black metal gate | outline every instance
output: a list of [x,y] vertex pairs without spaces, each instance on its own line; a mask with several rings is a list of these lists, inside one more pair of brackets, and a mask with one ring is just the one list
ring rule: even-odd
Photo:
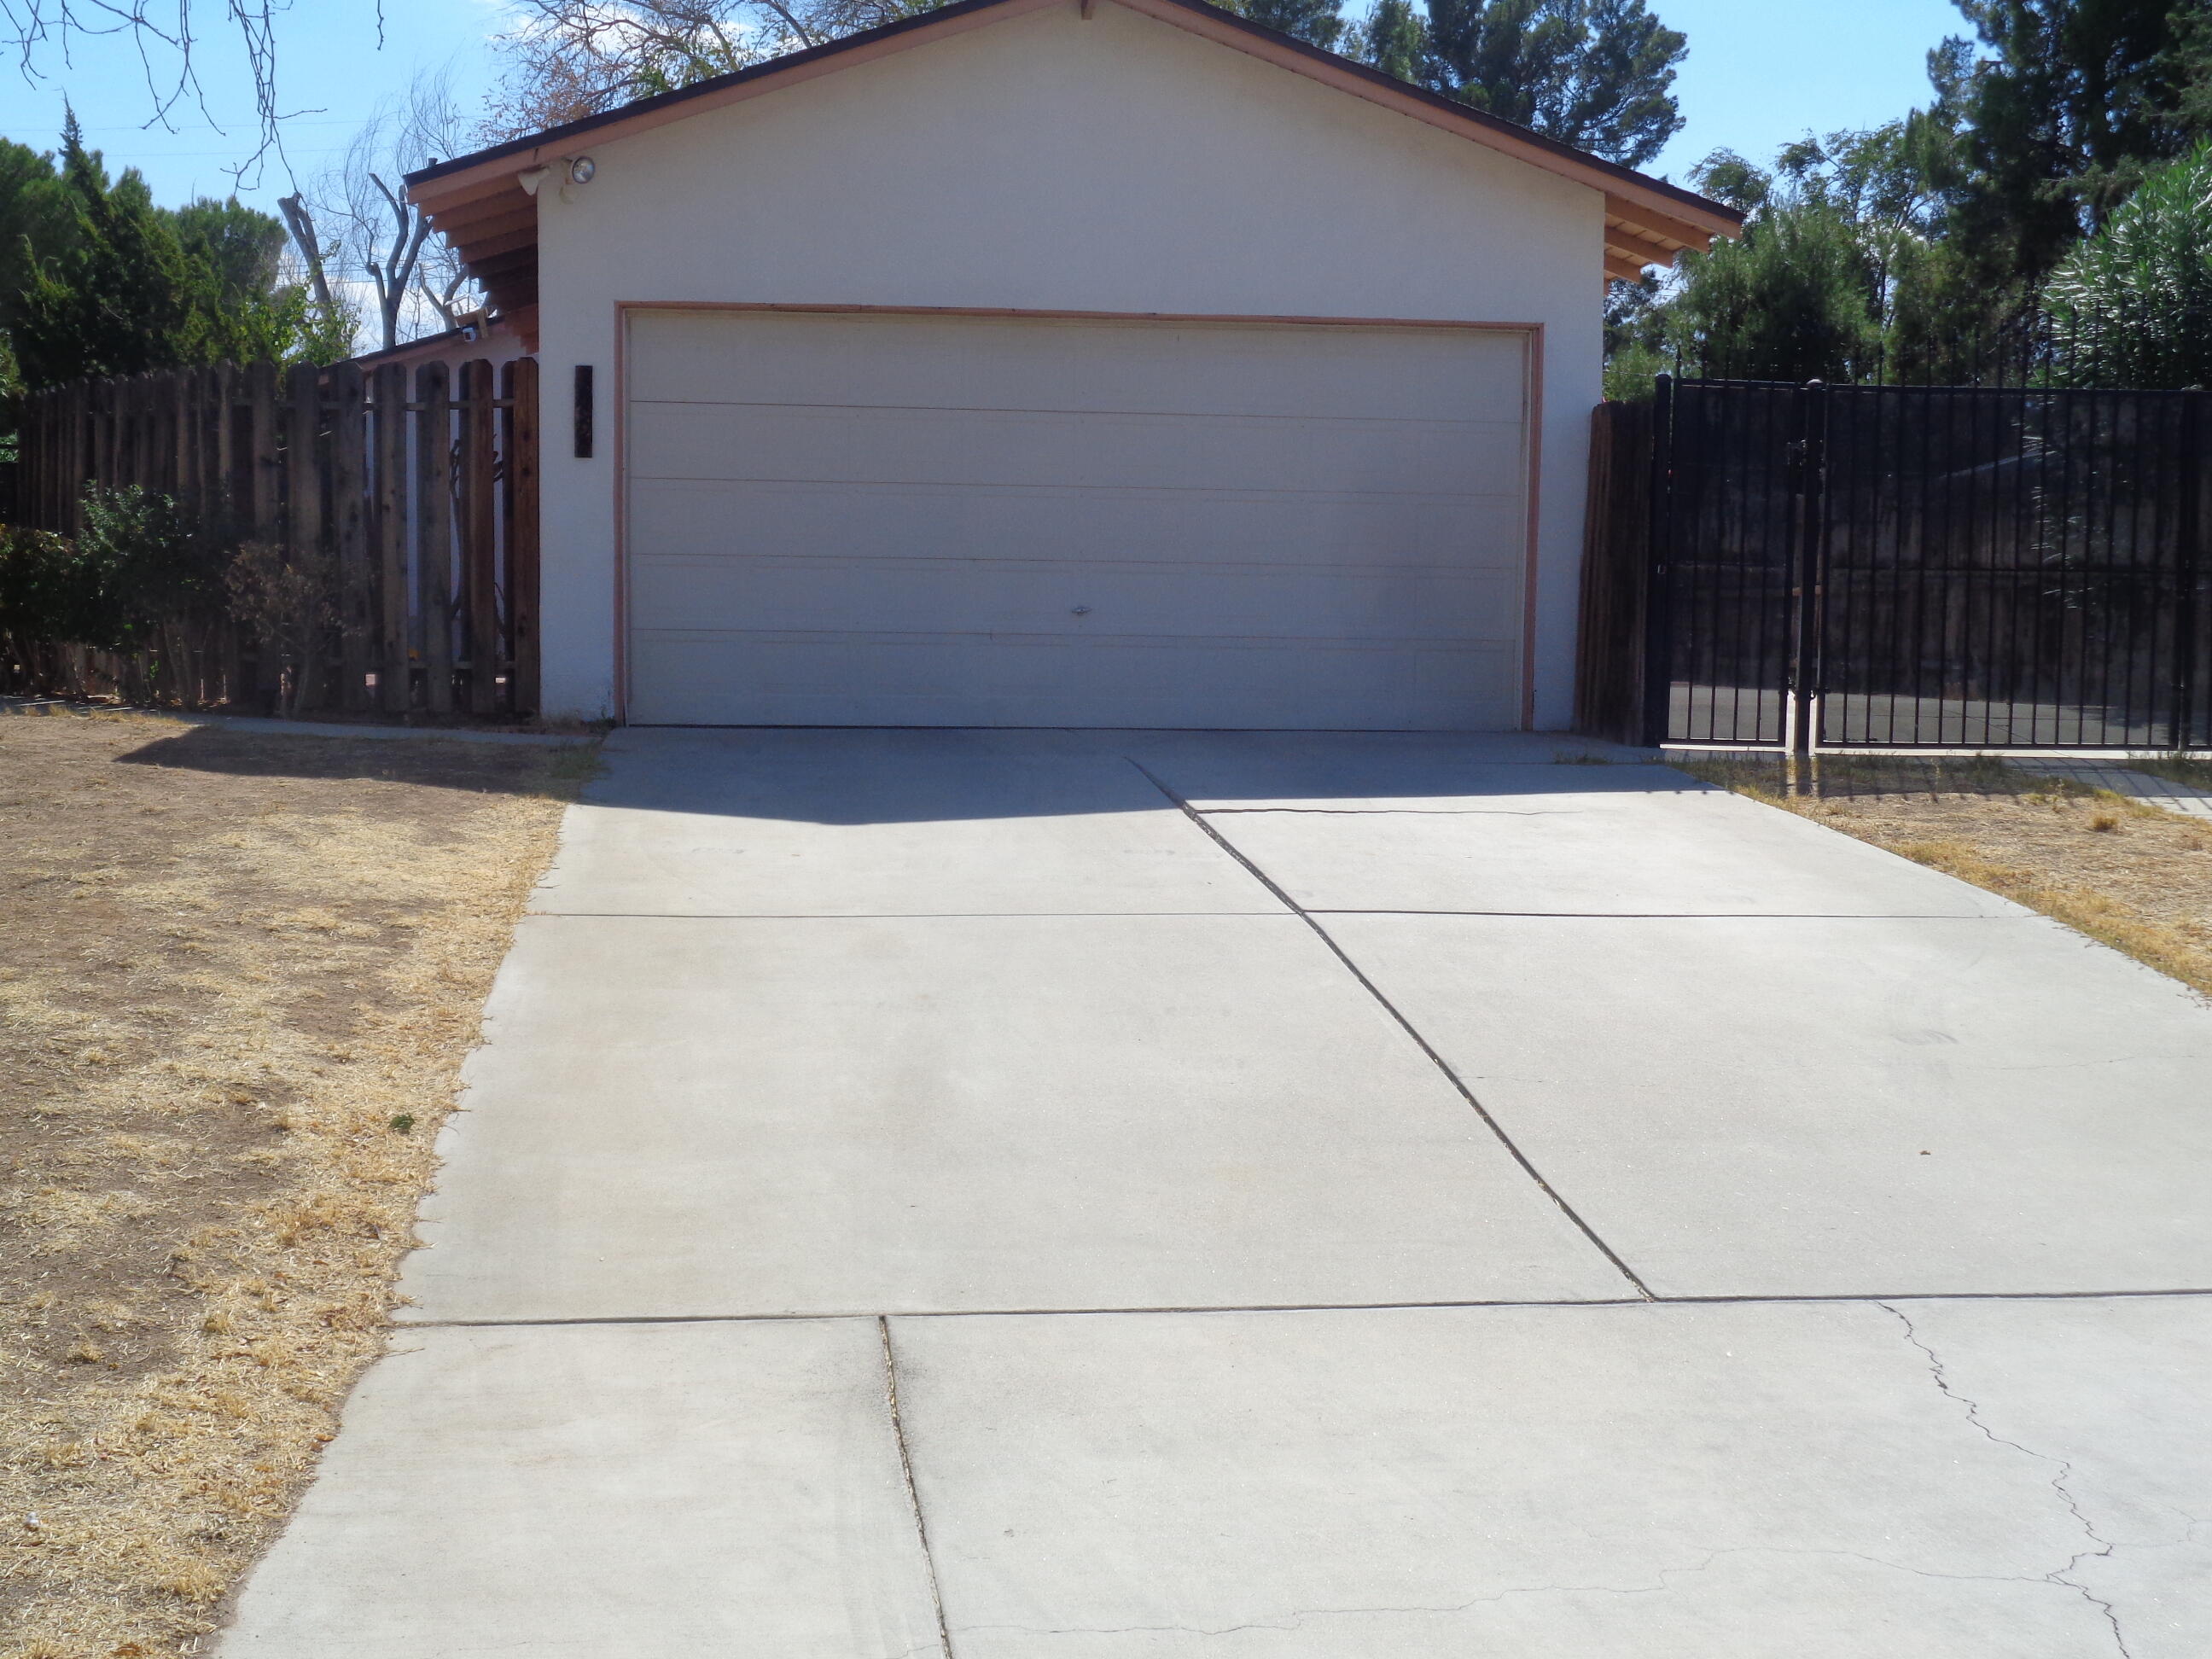
[[1661,378],[1656,419],[1644,733],[1649,741],[1792,746],[2181,748],[2212,742],[2212,560],[2203,556],[2212,392],[1799,385]]

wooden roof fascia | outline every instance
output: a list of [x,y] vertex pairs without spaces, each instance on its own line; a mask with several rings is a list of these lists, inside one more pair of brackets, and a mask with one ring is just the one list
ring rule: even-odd
[[[1609,211],[1617,198],[1624,217],[1640,224],[1656,215],[1705,238],[1739,232],[1742,216],[1717,203],[1570,148],[1217,9],[1204,0],[1116,0],[1116,3],[1504,153],[1555,174],[1606,191]],[[460,204],[493,188],[493,181],[540,166],[545,155],[573,154],[588,138],[611,141],[983,25],[1061,3],[1061,0],[957,0],[951,6],[580,121],[408,175],[409,198],[436,213],[440,203]]]
[[433,228],[450,240],[465,240],[473,235],[500,234],[507,230],[533,226],[538,222],[537,203],[517,190],[510,198],[502,198],[480,206],[476,212],[451,215],[433,211],[428,215]]
[[515,179],[520,173],[530,171],[534,163],[524,160],[513,167],[484,173],[482,177],[471,176],[452,190],[437,191],[434,198],[418,197],[410,189],[409,196],[432,214],[460,214],[468,209],[512,191],[527,197]]
[[1608,247],[1604,257],[1605,271],[1608,279],[1633,282],[1641,281],[1649,261],[1640,261],[1621,256]]
[[1633,202],[1609,191],[1604,206],[1609,222],[1617,222],[1648,239],[1706,252],[1717,233],[1695,225],[1645,203]]
[[535,244],[497,254],[477,258],[464,256],[462,262],[473,277],[487,284],[501,276],[525,270],[535,270],[538,261]]
[[478,246],[518,235],[534,241],[539,232],[534,216],[530,218],[488,223],[481,228],[472,228],[459,232],[451,232],[433,225],[457,252],[467,258],[470,250]]
[[1633,226],[1617,223],[1608,216],[1605,234],[1607,242],[1626,252],[1648,252],[1651,258],[1669,262],[1684,249],[1684,244],[1662,238]]
[[1644,266],[1654,264],[1672,268],[1682,249],[1663,247],[1619,230],[1608,228],[1604,238],[1605,254],[1607,258],[1633,264],[1640,270]]
[[538,234],[537,227],[533,224],[495,235],[472,239],[465,242],[455,244],[456,252],[465,263],[471,263],[520,249],[536,246]]

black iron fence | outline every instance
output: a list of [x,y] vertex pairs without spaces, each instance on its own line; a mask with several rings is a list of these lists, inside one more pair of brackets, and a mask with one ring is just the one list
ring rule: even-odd
[[[2212,393],[2022,387],[1829,385],[1662,379],[1650,416],[1640,561],[1617,549],[1592,585],[1610,587],[1606,628],[1618,638],[1622,611],[1633,611],[1643,630],[1639,696],[1584,696],[1585,723],[1641,740],[1785,746],[2181,748],[2212,743],[2212,563],[2204,552]],[[1607,460],[1614,499],[1625,463],[1617,449]]]

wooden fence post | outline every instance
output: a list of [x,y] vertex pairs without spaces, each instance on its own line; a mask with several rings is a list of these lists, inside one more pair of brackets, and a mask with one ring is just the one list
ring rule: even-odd
[[[325,570],[325,503],[318,455],[318,438],[320,423],[320,371],[312,364],[295,365],[287,376],[285,479],[287,492],[286,543],[294,568],[311,573]],[[325,680],[321,629],[310,622],[304,629],[294,691],[294,708],[304,709],[321,701]]]
[[198,405],[199,374],[197,369],[173,371],[162,377],[161,392],[163,425],[167,439],[165,463],[167,494],[181,503],[189,501],[194,494],[193,461],[197,447],[193,441],[192,425]]
[[[60,530],[72,535],[82,533],[83,483],[88,475],[91,436],[90,424],[91,388],[82,381],[70,386],[64,404],[66,429],[65,443],[64,516]],[[111,389],[108,407],[112,410],[112,392]],[[112,415],[108,428],[112,432]]]
[[243,379],[246,405],[246,511],[254,538],[273,542],[278,538],[282,499],[282,477],[276,438],[277,419],[276,369],[273,362],[259,362],[246,366]]
[[365,474],[368,437],[364,380],[359,364],[344,361],[330,368],[333,408],[331,427],[332,519],[340,591],[341,704],[349,711],[362,711],[372,706],[368,683],[372,641],[377,632],[372,609],[372,586]]
[[507,523],[508,658],[511,706],[517,714],[536,714],[540,710],[539,603],[539,449],[538,364],[533,357],[505,363],[501,371],[501,392],[507,404],[502,441],[504,501]]
[[1644,659],[1650,550],[1650,485],[1654,425],[1650,404],[1604,403],[1594,410],[1582,572],[1575,730],[1624,742],[1641,742],[1646,674]]
[[408,575],[408,447],[407,373],[403,365],[386,364],[374,370],[375,473],[379,704],[387,713],[404,714],[411,705],[409,616],[410,609]]
[[469,707],[472,714],[491,714],[499,708],[501,650],[497,582],[496,507],[494,442],[495,421],[494,372],[489,361],[477,358],[461,365],[463,411],[459,497],[463,532],[463,585],[470,666]]
[[422,630],[426,708],[434,714],[449,714],[453,708],[452,597],[453,510],[451,409],[447,366],[431,362],[416,369],[416,492],[417,583]]
[[[246,406],[246,506],[252,538],[271,545],[280,543],[283,477],[277,445],[278,415],[277,369],[272,362],[258,362],[246,366],[243,380]],[[264,702],[281,693],[281,660],[267,640],[255,639],[252,690]]]

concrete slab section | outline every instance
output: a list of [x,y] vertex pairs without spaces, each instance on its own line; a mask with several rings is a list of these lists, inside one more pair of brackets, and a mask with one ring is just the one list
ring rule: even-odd
[[[1459,1659],[1492,1655],[1520,1659],[2109,1659],[2120,1651],[2104,1610],[2069,1576],[2099,1544],[2058,1491],[2048,1456],[1991,1439],[1938,1383],[1897,1316],[1873,1304],[1759,1304],[894,1321],[902,1412],[953,1650],[965,1659]],[[2138,1431],[2086,1389],[2076,1439]],[[2045,1340],[2043,1362],[2062,1375],[2085,1356]],[[2018,1340],[2037,1341],[2032,1308]]]
[[2051,1303],[1958,1302],[1894,1304],[1954,1395],[1973,1404],[1977,1419],[1992,1436],[2031,1448],[2050,1463],[2052,1480],[2080,1510],[2098,1542],[2068,1576],[2112,1604],[2130,1659],[2197,1659],[2212,1650],[2212,1437],[2205,1434],[2206,1401],[2212,1399],[2212,1297],[2087,1299]]
[[2212,1009],[2183,987],[2042,917],[1971,921],[1346,916],[1325,918],[1330,933],[1457,1071],[1553,1186],[1657,1292],[1684,1295],[1854,1295],[2212,1288]]
[[1697,792],[1705,787],[1683,773],[1656,765],[1656,753],[1564,733],[1128,732],[1110,734],[1117,750],[1137,762],[1182,799],[1205,809],[1269,805],[1353,808],[1449,803],[1455,798],[1533,791],[1662,787]]
[[1306,908],[1492,913],[1662,915],[2024,915],[2008,901],[1831,830],[1720,790],[1674,787],[1670,769],[1491,768],[1473,782],[1493,793],[1414,802],[1362,801],[1358,810],[1232,811],[1211,812],[1208,823]]
[[416,1331],[362,1381],[314,1484],[275,1548],[251,1576],[220,1652],[225,1659],[471,1659],[498,1653],[553,1659],[665,1659],[678,1654],[756,1654],[785,1659],[910,1659],[942,1654],[927,1568],[890,1422],[881,1341],[875,1321]]
[[422,1319],[445,1320],[1607,1297],[1626,1284],[1516,1164],[1444,1078],[1297,919],[1274,916],[702,921],[530,917],[498,981],[422,1233],[404,1278]]
[[1277,902],[1168,803],[1118,752],[1083,733],[1035,732],[623,730],[608,740],[605,770],[566,819],[560,852],[531,902],[550,914],[729,915],[1274,912]]

